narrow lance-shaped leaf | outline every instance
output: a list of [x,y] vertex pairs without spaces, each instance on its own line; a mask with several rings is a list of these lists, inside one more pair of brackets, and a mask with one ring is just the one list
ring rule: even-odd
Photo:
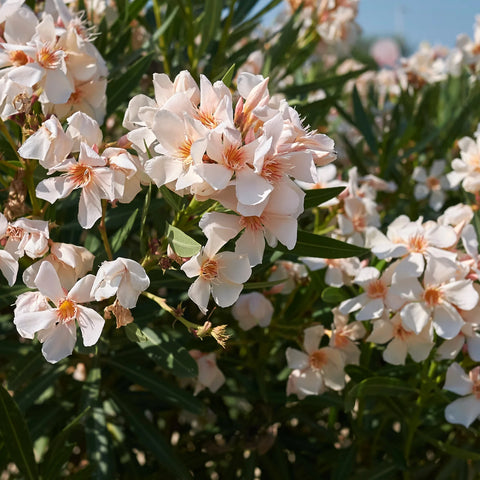
[[116,253],[120,249],[130,233],[134,225],[139,210],[137,208],[131,215],[127,221],[124,227],[123,227],[116,232],[112,238],[111,243],[112,252]]
[[362,256],[369,253],[368,249],[360,247],[327,237],[299,230],[298,232],[296,245],[293,250],[289,250],[282,245],[278,245],[276,249],[299,256],[315,257],[320,258],[346,258],[356,256]]
[[112,391],[111,395],[115,403],[121,410],[123,415],[127,421],[128,426],[133,432],[141,443],[155,456],[161,466],[174,474],[176,479],[183,480],[192,478],[185,465],[177,458],[172,448],[163,437],[161,432],[146,420],[144,416],[131,404],[122,399]]
[[140,385],[150,391],[159,398],[162,403],[164,402],[178,408],[182,408],[195,414],[200,414],[203,410],[203,403],[189,391],[178,387],[165,380],[158,375],[138,365],[134,365],[130,362],[124,362],[121,358],[115,359],[108,359],[108,363],[112,365],[115,369],[136,384]]
[[313,189],[305,191],[304,208],[307,209],[317,206],[337,196],[342,193],[345,187],[330,187],[332,188]]
[[107,87],[107,96],[108,100],[107,107],[107,116],[113,113],[125,100],[129,98],[132,91],[137,86],[140,79],[149,66],[153,58],[154,52],[152,52],[142,57],[130,66],[125,73],[110,81]]
[[176,376],[183,377],[193,377],[198,375],[198,369],[195,361],[184,347],[177,342],[164,331],[158,333],[149,328],[143,328],[143,334],[149,339],[138,343],[139,346],[148,356],[152,360],[160,366],[173,372]]
[[0,431],[5,442],[5,446],[9,453],[12,460],[26,479],[38,479],[38,472],[33,451],[33,447],[28,429],[25,421],[16,402],[2,386],[0,386]]

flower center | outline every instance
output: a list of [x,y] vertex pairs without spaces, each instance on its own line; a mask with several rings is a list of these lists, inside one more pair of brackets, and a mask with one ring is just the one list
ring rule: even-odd
[[209,112],[203,111],[199,109],[197,109],[196,114],[196,118],[206,127],[210,129],[213,129],[219,125],[219,123],[213,114]]
[[76,187],[83,187],[87,185],[91,182],[92,178],[92,167],[84,164],[75,164],[69,168],[68,174],[74,183]]
[[369,297],[373,299],[380,298],[384,298],[387,294],[388,289],[384,282],[380,279],[375,279],[369,283],[366,289],[366,292]]
[[353,227],[353,229],[357,232],[363,232],[367,226],[367,222],[366,218],[364,214],[358,213],[360,214],[355,214],[351,219]]
[[434,177],[428,177],[426,181],[426,183],[427,187],[431,190],[439,190],[441,185],[440,186],[440,181],[438,178]]
[[178,157],[182,159],[183,159],[184,167],[188,167],[192,162],[191,151],[191,147],[194,141],[190,138],[186,137],[183,143],[179,146],[178,151]]
[[233,145],[230,145],[224,150],[223,155],[223,162],[226,167],[232,170],[239,170],[245,167],[245,161],[243,151]]
[[403,327],[401,323],[398,324],[394,326],[393,336],[403,341],[404,341],[410,336],[414,333],[413,332],[405,330]]
[[428,244],[423,235],[421,235],[417,234],[410,237],[409,240],[408,245],[411,252],[420,253],[424,253],[428,245]]
[[72,301],[68,299],[64,299],[60,304],[57,309],[57,315],[58,319],[64,323],[76,318],[77,309],[76,304]]
[[275,183],[279,181],[283,178],[284,174],[284,167],[279,160],[274,157],[270,157],[264,161],[263,168],[262,166],[261,176],[269,182],[271,183]]
[[443,292],[442,292],[436,287],[431,287],[426,289],[423,295],[424,300],[428,307],[433,307],[441,303],[441,302],[443,298]]
[[37,54],[37,61],[39,65],[46,69],[53,70],[58,69],[61,64],[61,60],[63,57],[62,50],[54,50],[47,46],[43,46]]
[[200,276],[205,279],[205,280],[210,281],[216,278],[218,274],[218,262],[212,259],[208,259],[203,262],[203,263],[200,270]]
[[9,56],[10,62],[15,66],[20,66],[24,65],[28,63],[28,58],[26,54],[21,50],[10,51]]
[[260,217],[256,216],[252,216],[244,217],[242,216],[240,219],[240,226],[248,230],[255,231],[263,230],[263,225]]
[[24,232],[22,228],[11,225],[9,225],[6,230],[5,235],[12,239],[17,240],[19,240],[23,238]]
[[309,363],[310,367],[314,370],[319,370],[323,368],[323,367],[327,362],[327,357],[325,353],[321,350],[315,350],[309,357]]

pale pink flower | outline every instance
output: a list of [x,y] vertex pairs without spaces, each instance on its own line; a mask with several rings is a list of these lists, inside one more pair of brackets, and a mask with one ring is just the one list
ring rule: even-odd
[[247,331],[257,325],[261,327],[267,327],[270,323],[274,312],[274,308],[272,304],[265,296],[258,292],[253,292],[245,294],[241,294],[232,308],[232,315],[239,323],[240,328]]
[[415,362],[420,362],[426,359],[434,345],[432,326],[430,323],[426,324],[423,329],[418,334],[407,328],[403,323],[399,314],[397,314],[390,319],[384,318],[376,320],[373,324],[373,331],[366,340],[378,344],[389,343],[382,354],[384,360],[388,363],[395,365],[404,365],[408,353]]
[[[347,187],[347,182],[342,181],[337,178],[337,170],[336,165],[330,164],[322,167],[317,167],[316,171],[317,177],[317,182],[313,184],[299,181],[296,182],[302,189],[307,190],[340,187]],[[337,205],[341,202],[337,197],[335,197],[317,206],[325,208]]]
[[62,163],[51,169],[52,173],[56,171],[65,172],[61,176],[51,177],[41,181],[36,188],[36,193],[38,197],[53,203],[60,198],[66,198],[74,189],[81,189],[78,216],[78,220],[82,228],[90,229],[102,214],[101,199],[115,200],[115,195],[122,190],[122,181],[117,172],[107,167],[106,159],[97,153],[85,143],[81,143],[78,161],[68,158]]
[[197,363],[198,369],[198,376],[195,387],[194,395],[196,395],[205,388],[208,388],[213,394],[225,383],[225,379],[224,375],[218,367],[216,361],[216,357],[215,353],[205,353],[195,349],[189,351],[190,355],[194,358]]
[[341,313],[338,308],[334,308],[332,311],[334,317],[330,337],[329,346],[340,350],[344,356],[346,364],[353,364],[358,365],[360,358],[360,350],[356,342],[364,337],[366,333],[366,329],[362,323],[358,321],[349,322],[349,316]]
[[445,408],[445,418],[450,423],[464,425],[467,429],[480,415],[480,367],[476,367],[470,371],[468,376],[459,364],[455,362],[447,370],[444,389],[463,396],[463,397],[454,401]]
[[[2,249],[0,252],[0,270],[4,276],[7,280],[10,287],[15,283],[18,271],[18,260],[10,253]],[[0,237],[3,237],[8,228],[8,222],[5,216],[0,213]]]
[[374,267],[365,267],[361,269],[353,280],[353,282],[362,287],[364,292],[353,298],[345,300],[339,305],[339,310],[342,314],[346,314],[357,311],[355,318],[360,321],[369,320],[375,320],[380,318],[391,309],[399,308],[403,303],[398,294],[393,293],[390,287],[392,278],[392,270],[388,269],[381,275],[380,271]]
[[41,257],[48,251],[49,227],[47,221],[22,218],[10,223],[5,224],[6,220],[2,213],[0,231],[6,239],[5,250],[17,259],[26,255],[33,259]]
[[344,371],[345,363],[344,357],[340,350],[329,346],[319,348],[320,342],[325,333],[323,326],[317,325],[305,329],[304,334],[303,351],[288,347],[286,351],[286,355],[288,367],[293,370],[289,377],[287,385],[287,395],[296,394],[301,400],[308,395],[317,395],[323,393],[327,387],[337,391],[342,390],[345,384],[345,375]]
[[419,334],[432,319],[434,329],[439,336],[446,339],[454,338],[459,332],[465,322],[457,310],[472,310],[478,303],[479,295],[472,285],[472,281],[463,278],[457,264],[445,258],[432,258],[428,260],[423,279],[423,286],[414,278],[397,280],[392,287],[393,291],[407,302],[400,312],[404,326],[418,334]]
[[280,293],[286,295],[290,294],[296,287],[308,278],[308,272],[305,266],[302,264],[284,260],[275,261],[275,263],[268,278],[269,282],[283,281],[271,288],[271,293]]
[[334,259],[325,259],[313,257],[299,257],[299,260],[303,262],[311,272],[326,268],[325,279],[325,283],[330,286],[336,287],[340,287],[344,285],[351,285],[353,279],[357,274],[361,267],[361,262],[357,257]]
[[24,271],[22,279],[25,284],[31,288],[35,288],[35,278],[39,270],[42,263],[46,261],[51,263],[61,281],[63,288],[71,289],[78,279],[84,276],[92,269],[95,256],[84,247],[66,243],[54,242],[49,240],[50,249],[50,253],[39,261],[33,264]]
[[26,62],[14,67],[9,67],[7,74],[11,80],[27,87],[38,85],[44,89],[40,97],[41,102],[66,103],[74,89],[72,81],[67,74],[67,67],[65,62],[66,52],[59,46],[53,19],[51,15],[45,14],[42,20],[36,27],[36,33],[26,45],[19,45],[4,43],[3,47],[10,52],[22,52],[29,58]]
[[201,164],[206,147],[206,130],[201,123],[186,116],[182,118],[173,113],[166,110],[160,110],[155,115],[152,130],[158,143],[154,149],[159,155],[149,159],[145,162],[145,171],[155,183],[159,187],[163,185],[172,183],[174,190],[181,191],[195,183],[200,183],[204,180],[197,174],[193,166]]
[[338,213],[337,218],[340,234],[348,239],[349,242],[362,247],[366,241],[364,239],[367,227],[376,227],[381,226],[376,204],[372,201],[366,198],[354,197],[349,197],[344,199],[343,206],[343,213]]
[[42,124],[40,128],[23,143],[17,152],[24,158],[33,159],[37,159],[42,167],[49,169],[63,162],[72,150],[73,144],[72,140],[69,135],[64,133],[62,125],[56,117],[52,116]]
[[405,215],[401,215],[389,225],[386,236],[375,228],[368,229],[366,244],[378,258],[382,259],[402,257],[401,261],[396,264],[395,277],[418,277],[423,273],[425,266],[425,258],[447,258],[454,262],[457,253],[447,250],[457,244],[457,235],[454,229],[447,225],[440,225],[434,222],[422,223],[422,217],[413,223]]
[[150,286],[150,281],[143,267],[137,262],[130,259],[120,257],[112,261],[103,262],[98,271],[94,282],[92,286],[92,294],[97,301],[109,298],[116,294],[118,301],[122,307],[130,309],[135,307],[140,293],[146,290]]
[[446,199],[445,190],[449,188],[449,185],[445,175],[442,175],[445,169],[446,164],[446,160],[435,160],[428,172],[424,167],[418,166],[414,169],[412,176],[416,183],[414,190],[414,195],[417,200],[422,200],[429,197],[429,205],[433,210],[438,211],[441,209]]
[[238,254],[233,252],[222,252],[218,253],[218,246],[214,246],[208,241],[204,248],[196,255],[183,264],[181,268],[189,278],[198,277],[190,287],[188,291],[188,295],[204,314],[206,314],[210,295],[210,292],[214,299],[215,303],[221,307],[227,307],[232,305],[238,298],[243,287],[243,283],[245,283],[251,275],[251,268],[247,256]]
[[59,278],[53,266],[47,262],[43,262],[35,279],[35,283],[41,295],[53,303],[55,307],[51,307],[40,296],[40,302],[36,301],[29,303],[33,299],[31,293],[27,297],[19,296],[17,307],[14,312],[14,322],[20,335],[26,338],[34,339],[35,332],[43,345],[42,352],[46,360],[51,363],[55,363],[71,354],[76,342],[76,320],[79,324],[85,346],[92,346],[97,342],[101,334],[105,321],[96,311],[81,304],[95,300],[90,292],[95,277],[91,274],[84,277],[75,284],[69,292],[63,289]]
[[453,160],[451,164],[453,171],[447,174],[447,178],[450,184],[451,188],[455,188],[461,183],[463,189],[468,192],[472,193],[476,193],[480,191],[480,137],[473,139],[469,137],[464,137],[457,142],[460,149],[460,157]]

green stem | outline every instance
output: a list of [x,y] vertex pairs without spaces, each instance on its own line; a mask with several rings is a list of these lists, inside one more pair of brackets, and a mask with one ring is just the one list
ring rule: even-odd
[[191,322],[187,320],[182,316],[173,308],[169,306],[164,298],[158,296],[146,291],[141,294],[158,304],[163,310],[167,312],[184,325],[187,329],[195,331],[201,328],[201,325],[196,324]]
[[99,229],[104,246],[107,256],[108,260],[113,260],[113,257],[106,230],[105,219],[107,206],[107,202],[106,200],[102,200],[102,215],[98,228]]
[[36,196],[35,186],[34,181],[34,173],[36,166],[36,161],[28,160],[24,162],[26,167],[25,169],[24,182],[26,186],[32,206],[32,213],[33,217],[43,217],[41,207]]
[[24,163],[23,159],[22,159],[18,153],[18,147],[16,143],[12,137],[8,129],[3,120],[0,119],[0,131],[4,136],[12,148],[16,155],[18,159],[21,163]]
[[[163,56],[163,67],[166,74],[170,76],[171,70],[168,58],[168,50],[166,45],[164,36],[161,34],[158,40],[159,46]],[[160,7],[158,0],[153,0],[153,8],[156,24],[157,30],[161,28],[162,22]]]

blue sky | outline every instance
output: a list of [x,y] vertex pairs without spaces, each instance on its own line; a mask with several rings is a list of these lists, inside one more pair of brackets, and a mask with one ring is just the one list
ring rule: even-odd
[[[455,45],[456,38],[459,33],[465,33],[472,37],[476,14],[480,14],[480,0],[359,0],[359,15],[357,20],[366,36],[389,36],[402,33],[410,50],[415,50],[421,41],[427,41],[433,44],[440,44],[450,47]],[[286,2],[277,7],[272,14],[266,17],[270,19],[281,12],[285,8]],[[268,0],[259,0],[259,6],[265,5]]]
[[473,34],[473,27],[476,14],[480,14],[480,0],[359,0],[359,14],[357,20],[366,35],[376,35],[403,34],[408,46],[414,49],[423,39],[433,44],[441,44],[451,47],[455,44],[456,36],[460,33],[467,33],[471,38]]

